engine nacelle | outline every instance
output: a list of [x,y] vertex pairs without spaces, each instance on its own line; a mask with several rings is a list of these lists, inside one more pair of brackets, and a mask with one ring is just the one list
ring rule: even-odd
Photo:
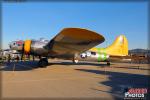
[[31,42],[33,41],[29,40],[26,40],[24,43],[24,52],[28,54],[29,53],[31,52]]
[[38,56],[42,55],[40,56],[47,56],[48,54],[48,50],[43,47],[48,43],[45,42],[33,40],[26,40],[24,43],[24,52],[27,54],[33,54]]

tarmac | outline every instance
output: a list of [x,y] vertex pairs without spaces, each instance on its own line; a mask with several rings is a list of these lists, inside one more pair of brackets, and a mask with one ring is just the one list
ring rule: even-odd
[[0,66],[1,78],[1,94],[2,98],[23,98],[31,100],[31,99],[36,98],[41,98],[42,100],[46,99],[57,98],[82,98],[95,99],[93,98],[102,99],[107,99],[114,100],[120,98],[118,99],[123,99],[124,97],[124,93],[126,89],[131,87],[136,88],[148,88],[148,78],[150,78],[149,74],[150,68],[147,64],[141,64],[119,63],[113,63],[112,62],[110,66],[105,65],[107,64],[103,62],[80,62],[77,64],[73,64],[72,61],[66,60],[49,59],[49,65],[45,68],[39,68],[37,65],[37,61],[33,62],[34,61],[16,62],[9,63]]

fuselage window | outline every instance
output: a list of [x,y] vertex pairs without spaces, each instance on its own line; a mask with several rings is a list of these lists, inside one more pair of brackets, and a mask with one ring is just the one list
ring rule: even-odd
[[96,55],[96,52],[91,52],[92,55]]

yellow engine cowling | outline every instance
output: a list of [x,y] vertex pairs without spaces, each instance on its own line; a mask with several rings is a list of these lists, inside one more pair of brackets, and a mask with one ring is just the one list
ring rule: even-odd
[[29,52],[30,54],[31,48],[31,40],[26,40],[24,43],[24,52],[28,54]]

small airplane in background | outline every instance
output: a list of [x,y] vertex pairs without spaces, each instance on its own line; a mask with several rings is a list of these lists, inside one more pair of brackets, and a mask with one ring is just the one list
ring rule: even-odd
[[21,51],[21,59],[22,59],[24,55],[33,55],[33,59],[35,55],[36,56],[39,56],[40,59],[38,64],[39,64],[40,67],[46,67],[48,64],[48,58],[54,58],[69,59],[73,61],[74,63],[78,63],[78,60],[83,60],[102,61],[107,62],[108,65],[110,65],[110,60],[109,62],[110,55],[114,55],[123,56],[128,55],[128,48],[127,39],[122,35],[118,37],[112,45],[106,48],[92,48],[94,47],[101,43],[105,41],[105,38],[101,35],[97,33],[86,29],[78,28],[66,28],[64,29],[52,39],[49,41],[44,39],[36,40],[26,40],[22,42],[14,41],[9,44],[10,48],[10,49],[19,51],[20,53]]

